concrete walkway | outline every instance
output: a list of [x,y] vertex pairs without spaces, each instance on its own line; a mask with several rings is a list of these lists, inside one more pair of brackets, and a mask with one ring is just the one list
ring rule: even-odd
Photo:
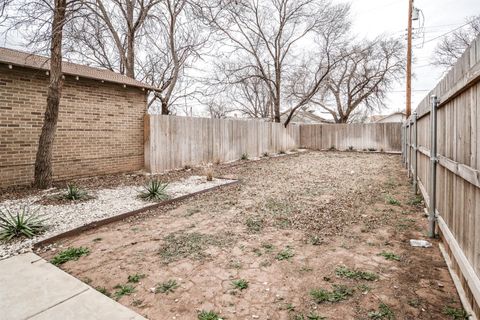
[[131,310],[100,293],[96,290],[32,253],[27,253],[0,261],[0,319],[16,320],[31,319],[39,320],[43,319],[82,320],[103,320],[107,319],[122,320],[146,320]]

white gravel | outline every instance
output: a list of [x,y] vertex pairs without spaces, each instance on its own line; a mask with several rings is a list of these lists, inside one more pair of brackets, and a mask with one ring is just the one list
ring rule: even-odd
[[[0,208],[5,207],[13,209],[28,205],[40,215],[45,220],[48,227],[47,231],[37,237],[30,239],[23,238],[6,243],[0,243],[0,259],[24,252],[30,251],[33,244],[39,241],[95,221],[110,217],[145,207],[154,203],[142,200],[138,198],[138,194],[143,188],[140,186],[123,186],[118,188],[102,189],[93,191],[85,190],[91,195],[96,197],[87,201],[71,204],[53,205],[44,205],[35,203],[42,198],[58,194],[59,190],[55,189],[49,190],[42,195],[33,196],[20,199],[8,200],[0,203]],[[183,180],[170,183],[167,188],[167,192],[170,198],[175,198],[185,195],[228,183],[234,181],[225,179],[214,179],[208,182],[204,176],[192,176]]]

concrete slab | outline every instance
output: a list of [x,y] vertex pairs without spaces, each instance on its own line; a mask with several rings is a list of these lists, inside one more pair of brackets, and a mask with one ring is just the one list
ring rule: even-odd
[[84,291],[88,290],[88,286],[37,256],[30,252],[29,254],[16,256],[5,260],[0,261],[0,309],[5,319],[25,319],[34,315],[66,300]]
[[139,320],[144,318],[118,303],[110,299],[84,283],[32,253],[27,253],[0,261],[0,318],[11,320],[38,319],[116,319],[122,320],[132,319]]
[[103,320],[107,319],[124,320],[144,320],[144,318],[127,308],[93,289],[90,289],[66,301],[31,318],[31,320],[50,320],[54,319],[71,320]]

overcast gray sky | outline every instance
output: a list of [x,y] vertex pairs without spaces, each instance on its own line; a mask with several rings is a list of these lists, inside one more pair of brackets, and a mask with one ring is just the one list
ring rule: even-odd
[[[480,14],[480,0],[416,0],[413,5],[423,11],[425,18],[425,43],[422,47],[423,35],[414,41],[414,63],[413,67],[414,77],[411,89],[415,90],[412,94],[412,109],[414,109],[443,76],[443,70],[430,65],[432,52],[438,41],[433,39],[465,24],[466,17]],[[406,35],[408,4],[408,0],[351,0],[354,25],[354,30],[362,37],[372,38],[383,33],[394,34],[406,40]],[[388,109],[383,112],[385,114],[405,108],[405,84],[401,82],[388,97]],[[419,25],[415,22],[414,27]]]

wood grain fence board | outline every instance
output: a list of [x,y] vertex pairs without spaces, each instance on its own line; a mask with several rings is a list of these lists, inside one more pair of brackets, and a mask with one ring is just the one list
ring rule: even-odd
[[[440,217],[442,233],[447,253],[452,260],[453,269],[458,273],[467,296],[478,316],[480,312],[480,236],[480,102],[480,37],[478,37],[459,59],[455,65],[439,83],[418,106],[416,111],[419,116],[418,120],[419,146],[417,153],[419,161],[418,172],[419,184],[424,195],[429,194],[431,189],[430,182],[430,114],[430,96],[435,95],[441,100],[437,110],[437,170],[436,208]],[[407,142],[411,133],[411,128],[407,128],[406,136]]]
[[281,124],[256,121],[197,118],[154,115],[147,115],[145,119],[145,162],[147,170],[153,173],[159,173],[168,170],[181,168],[187,165],[196,165],[210,163],[216,161],[230,161],[239,159],[245,152],[251,157],[258,157],[265,152],[275,153],[281,151],[285,151],[299,147],[300,139],[300,128],[296,125],[291,125],[286,128]]
[[339,150],[348,150],[349,146],[357,150],[372,149],[378,150],[401,152],[401,123],[374,123],[372,124],[326,124],[300,125],[300,144],[302,147],[321,150],[325,150],[333,147]]

